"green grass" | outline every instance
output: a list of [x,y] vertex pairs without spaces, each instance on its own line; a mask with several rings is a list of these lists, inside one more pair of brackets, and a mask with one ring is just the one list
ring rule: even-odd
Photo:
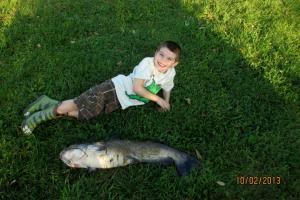
[[[260,1],[256,0],[236,1],[232,0],[216,1],[211,0],[203,1],[174,0],[162,1],[141,1],[101,0],[79,1],[5,0],[0,2],[0,129],[1,133],[0,150],[0,195],[2,199],[299,199],[299,174],[300,92],[299,19],[300,2],[295,0]],[[72,98],[94,85],[119,74],[128,74],[143,57],[153,55],[155,48],[161,41],[171,39],[181,44],[183,51],[171,98],[172,111],[165,113],[157,112],[154,104],[117,111],[87,122],[65,119],[44,123],[36,129],[33,136],[26,137],[21,133],[20,126],[23,119],[22,110],[37,97],[43,94],[61,100]],[[196,155],[195,148],[201,153],[203,170],[194,171],[187,177],[179,178],[174,167],[163,168],[155,165],[142,164],[91,173],[85,170],[67,168],[59,159],[59,152],[69,144],[98,141],[107,138],[117,132],[121,138],[156,140]],[[236,176],[279,176],[283,179],[281,185],[237,185]],[[225,182],[225,186],[217,185],[217,181]]]

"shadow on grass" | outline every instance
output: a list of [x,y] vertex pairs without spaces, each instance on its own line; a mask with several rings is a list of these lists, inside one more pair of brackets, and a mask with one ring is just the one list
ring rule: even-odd
[[[130,198],[134,199],[151,198],[155,194],[160,194],[162,198],[182,199],[211,198],[209,199],[224,198],[231,199],[254,196],[258,197],[278,198],[280,194],[287,198],[292,197],[296,190],[295,179],[289,175],[294,173],[297,165],[294,161],[296,148],[294,132],[294,120],[298,111],[293,109],[293,105],[287,105],[268,82],[259,74],[250,70],[249,65],[239,52],[215,33],[213,21],[196,19],[197,13],[203,12],[201,7],[196,7],[176,1],[146,1],[132,2],[95,0],[86,2],[62,1],[33,2],[35,13],[26,14],[28,2],[20,3],[16,17],[10,28],[5,31],[8,41],[1,56],[6,70],[1,70],[4,83],[1,89],[1,129],[5,130],[1,142],[3,155],[1,188],[5,188],[4,196],[11,199],[20,197],[63,198],[73,197],[82,198]],[[61,100],[75,97],[90,87],[120,73],[129,74],[135,65],[145,56],[152,56],[157,44],[164,40],[176,40],[182,47],[183,51],[180,65],[176,67],[177,73],[174,90],[172,94],[172,111],[168,113],[159,113],[150,105],[119,111],[85,123],[69,120],[45,123],[35,131],[35,137],[23,138],[19,129],[22,119],[21,110],[36,97],[45,94]],[[106,137],[113,132],[117,132],[124,138],[147,138],[161,141],[172,146],[192,152],[197,148],[203,156],[204,167],[201,174],[183,179],[174,179],[174,170],[139,165],[128,168],[89,174],[82,170],[69,170],[57,159],[59,152],[66,144],[97,140]],[[285,184],[266,187],[241,187],[236,184],[236,176],[281,176]],[[228,186],[221,187],[215,183],[219,180],[224,181]]]

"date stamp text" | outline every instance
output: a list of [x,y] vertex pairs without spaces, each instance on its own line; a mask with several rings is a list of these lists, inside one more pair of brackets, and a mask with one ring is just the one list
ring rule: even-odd
[[282,178],[279,176],[237,176],[236,179],[238,185],[280,185],[282,182]]

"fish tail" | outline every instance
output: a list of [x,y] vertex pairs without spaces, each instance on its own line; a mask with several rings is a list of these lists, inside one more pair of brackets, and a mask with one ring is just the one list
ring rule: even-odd
[[189,172],[191,170],[194,168],[196,168],[200,167],[201,163],[200,161],[193,157],[188,155],[186,155],[182,158],[177,160],[175,160],[176,167],[178,172],[180,176],[186,176]]

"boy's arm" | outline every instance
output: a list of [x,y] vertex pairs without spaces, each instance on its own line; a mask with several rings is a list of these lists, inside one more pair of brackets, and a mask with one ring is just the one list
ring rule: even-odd
[[133,81],[133,91],[137,94],[143,97],[155,102],[164,110],[169,110],[170,108],[170,106],[168,102],[157,95],[153,94],[145,89],[144,86],[144,79],[139,79],[135,78]]
[[170,101],[171,90],[169,91],[167,91],[163,90],[163,95],[164,99],[168,104]]

